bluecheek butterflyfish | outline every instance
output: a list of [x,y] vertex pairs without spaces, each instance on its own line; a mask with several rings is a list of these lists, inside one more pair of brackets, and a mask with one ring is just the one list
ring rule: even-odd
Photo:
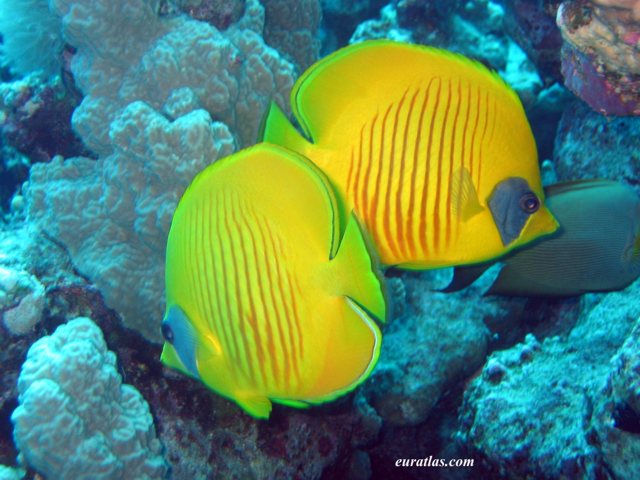
[[216,162],[198,174],[181,199],[173,217],[166,252],[166,313],[161,327],[165,341],[161,357],[163,363],[201,381],[212,390],[234,401],[255,418],[268,418],[273,402],[299,407],[330,401],[350,391],[367,378],[379,357],[382,335],[377,323],[385,320],[385,297],[376,265],[356,217],[343,209],[325,175],[307,159],[277,146],[261,144]]
[[380,40],[352,45],[337,51],[313,65],[298,79],[290,95],[293,112],[306,138],[297,131],[278,107],[273,103],[264,121],[263,138],[307,156],[325,172],[361,219],[370,233],[383,263],[411,269],[432,268],[481,262],[496,257],[554,231],[558,224],[545,206],[535,142],[523,108],[515,92],[495,73],[476,62],[459,55],[435,48]]

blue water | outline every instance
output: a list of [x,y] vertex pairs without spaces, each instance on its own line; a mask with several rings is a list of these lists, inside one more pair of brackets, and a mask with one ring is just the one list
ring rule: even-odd
[[[439,47],[469,56],[497,71],[519,95],[536,141],[543,184],[598,178],[616,181],[640,193],[640,131],[638,83],[640,54],[629,40],[640,28],[627,7],[612,8],[591,2],[502,1],[434,2],[415,0],[372,2],[257,0],[49,0],[0,1],[3,65],[0,75],[0,205],[2,212],[0,240],[0,480],[19,478],[76,479],[350,478],[357,479],[640,478],[640,281],[610,292],[592,292],[566,298],[485,296],[501,265],[496,265],[465,290],[442,294],[452,270],[411,271],[390,267],[383,272],[390,316],[383,330],[381,355],[370,377],[356,390],[332,402],[302,410],[275,404],[269,420],[255,420],[233,402],[160,363],[166,239],[175,205],[192,178],[207,165],[257,141],[263,118],[272,100],[289,112],[289,93],[296,79],[319,59],[351,43],[380,38]],[[596,264],[612,244],[625,244],[621,269],[637,267],[640,230],[617,228],[613,219],[596,228],[611,232],[611,241],[587,250],[584,238],[565,254],[581,264]],[[595,27],[616,29],[620,33],[603,52],[588,48]],[[627,208],[630,225],[640,225],[640,210]]]

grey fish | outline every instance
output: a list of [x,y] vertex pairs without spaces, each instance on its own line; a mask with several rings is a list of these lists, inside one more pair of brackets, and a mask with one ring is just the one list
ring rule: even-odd
[[[584,180],[557,184],[546,188],[547,205],[560,224],[560,228],[554,233],[499,259],[505,265],[486,294],[525,296],[560,297],[578,295],[588,292],[607,291],[622,289],[632,283],[640,274],[640,197],[628,186],[610,180]],[[448,292],[460,290],[471,284],[487,269],[497,261],[456,268],[451,283],[443,291]]]

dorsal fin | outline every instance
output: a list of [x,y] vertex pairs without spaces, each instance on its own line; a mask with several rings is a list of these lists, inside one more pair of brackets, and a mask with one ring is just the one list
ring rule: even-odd
[[348,117],[337,120],[339,112],[348,111],[350,116],[365,109],[375,111],[380,100],[388,99],[390,92],[405,90],[408,86],[426,81],[433,76],[474,78],[477,82],[512,104],[516,109],[523,110],[516,94],[498,75],[479,63],[458,54],[432,47],[396,42],[388,40],[373,40],[345,47],[322,59],[308,69],[298,80],[294,86],[291,96],[292,109],[306,135],[315,143],[322,143],[326,134],[333,128],[340,129],[341,122],[350,122]]
[[550,196],[556,196],[565,193],[594,188],[609,187],[620,184],[617,182],[612,180],[602,179],[584,179],[580,180],[577,180],[561,182],[544,187],[545,195]]

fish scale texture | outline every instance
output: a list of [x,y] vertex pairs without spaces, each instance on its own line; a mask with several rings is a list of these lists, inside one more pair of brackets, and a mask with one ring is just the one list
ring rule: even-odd
[[47,478],[64,480],[69,479],[84,479],[101,480],[126,478],[145,479],[165,478],[167,467],[161,453],[162,447],[157,437],[147,402],[133,386],[123,384],[117,370],[115,355],[108,350],[99,327],[88,318],[77,318],[58,328],[53,335],[42,338],[31,346],[18,380],[19,405],[12,415],[15,442],[28,464]]
[[32,168],[28,191],[29,215],[41,228],[66,246],[76,267],[100,288],[108,304],[122,315],[125,325],[136,330],[152,341],[161,341],[159,327],[163,305],[165,243],[173,212],[182,193],[195,174],[211,163],[256,140],[260,119],[272,99],[284,106],[293,81],[293,66],[263,42],[264,9],[257,0],[248,0],[243,18],[223,32],[186,16],[163,18],[156,15],[157,2],[138,1],[51,0],[52,8],[62,17],[64,38],[77,49],[70,67],[85,97],[73,116],[73,127],[89,148],[99,155],[98,161],[85,158],[61,159]]

